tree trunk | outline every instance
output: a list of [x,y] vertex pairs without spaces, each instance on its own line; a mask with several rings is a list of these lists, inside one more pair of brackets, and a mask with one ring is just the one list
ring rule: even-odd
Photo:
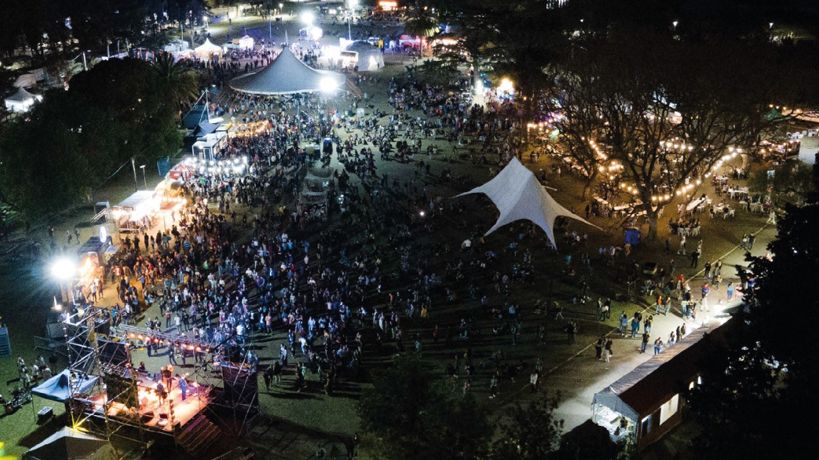
[[658,212],[654,210],[650,209],[646,209],[646,216],[649,228],[647,240],[652,240],[656,239],[657,235],[658,225]]
[[588,196],[588,193],[591,189],[592,184],[596,178],[598,173],[597,169],[593,168],[593,169],[589,176],[586,180],[584,186],[582,194],[582,200],[586,200]]

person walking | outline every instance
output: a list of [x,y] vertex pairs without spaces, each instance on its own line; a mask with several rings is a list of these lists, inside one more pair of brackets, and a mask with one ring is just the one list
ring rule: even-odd
[[642,336],[642,339],[640,349],[640,354],[645,353],[646,348],[650,337],[648,332],[644,332]]
[[267,393],[268,392],[270,392],[270,385],[272,382],[273,371],[272,366],[268,366],[263,373],[263,377]]
[[607,364],[609,362],[612,355],[613,355],[613,351],[612,346],[613,346],[613,342],[611,339],[607,339],[605,344],[603,354],[604,360]]
[[637,335],[639,330],[640,324],[639,318],[638,317],[638,313],[635,312],[635,313],[631,320],[631,338],[635,338]]
[[602,357],[602,353],[605,341],[603,337],[602,336],[596,341],[595,346],[595,350],[596,360],[600,361]]
[[654,345],[654,355],[657,355],[661,353],[662,349],[663,343],[662,339],[659,337],[655,340]]
[[734,287],[732,282],[729,282],[726,287],[726,291],[727,301],[732,301],[734,293]]
[[627,332],[628,322],[628,318],[624,310],[621,314],[619,321],[620,326],[619,327],[619,332],[621,333],[622,337],[625,337]]

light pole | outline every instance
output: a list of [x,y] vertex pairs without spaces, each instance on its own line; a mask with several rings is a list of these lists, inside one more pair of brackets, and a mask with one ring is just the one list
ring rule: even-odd
[[143,164],[139,166],[142,171],[143,178],[145,190],[148,190],[146,176],[146,166],[147,165]]
[[136,172],[135,161],[133,157],[132,156],[131,161],[133,174],[134,178],[135,188],[135,192],[138,191],[137,173]]
[[358,0],[347,0],[348,4],[348,15],[347,19],[348,27],[348,40],[352,41],[351,34],[351,22],[356,8],[358,4]]

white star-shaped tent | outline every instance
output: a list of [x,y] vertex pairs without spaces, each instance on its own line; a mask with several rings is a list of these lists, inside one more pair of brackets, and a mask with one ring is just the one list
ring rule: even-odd
[[499,210],[500,216],[494,225],[487,231],[486,236],[501,227],[512,222],[523,219],[529,220],[543,229],[553,246],[557,248],[553,228],[555,220],[558,216],[565,216],[599,228],[568,210],[553,199],[531,171],[519,162],[518,158],[513,158],[504,169],[488,182],[467,192],[457,195],[458,197],[470,194],[482,193],[488,196]]

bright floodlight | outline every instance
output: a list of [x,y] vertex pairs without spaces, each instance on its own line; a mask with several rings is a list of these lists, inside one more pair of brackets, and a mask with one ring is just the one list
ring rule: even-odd
[[357,8],[359,2],[357,1],[359,0],[347,0],[348,6],[351,9],[353,9]]
[[313,24],[315,20],[315,16],[312,11],[307,10],[307,11],[302,12],[301,16],[301,20],[304,24],[309,26]]
[[504,93],[510,93],[510,94],[514,92],[514,85],[512,81],[508,78],[503,78],[500,83],[498,87],[498,90]]
[[66,257],[59,257],[52,262],[50,266],[50,273],[53,278],[59,281],[68,281],[74,276],[76,269],[74,262],[70,259]]
[[320,80],[319,85],[320,91],[324,93],[331,93],[335,92],[338,87],[338,83],[334,79],[330,77],[324,77]]

